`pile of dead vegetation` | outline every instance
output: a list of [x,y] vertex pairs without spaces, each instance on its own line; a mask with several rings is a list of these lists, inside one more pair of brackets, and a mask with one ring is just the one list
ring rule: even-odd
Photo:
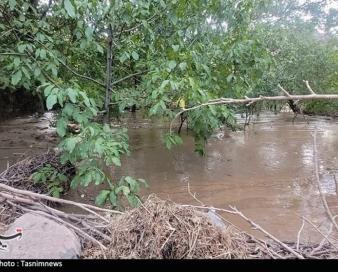
[[[69,179],[64,185],[64,191],[69,190],[69,185],[71,180],[75,173],[75,168],[69,164],[62,165],[60,162],[60,155],[53,151],[50,151],[39,155],[27,157],[24,159],[13,164],[0,174],[0,183],[15,189],[41,194],[47,194],[49,190],[46,183],[34,183],[32,179],[32,174],[43,167],[48,166],[52,167],[60,173],[62,173]],[[23,213],[22,209],[12,205],[7,199],[0,195],[0,234],[6,227],[6,226],[12,222]],[[55,203],[46,201],[48,202],[44,203],[48,206],[55,206]],[[0,194],[5,192],[0,188]]]
[[[140,207],[129,211],[117,216],[111,221],[110,230],[111,242],[107,245],[107,249],[103,251],[96,247],[89,247],[85,249],[83,258],[146,259],[212,259],[216,258],[227,259],[251,259],[282,258],[337,258],[338,251],[329,244],[317,245],[307,245],[292,243],[285,243],[273,241],[266,242],[255,238],[239,229],[230,223],[224,221],[222,227],[216,225],[207,213],[200,211],[192,206],[182,205],[160,199],[152,194]],[[314,249],[321,249],[315,255],[309,256]]]
[[112,258],[148,258],[171,259],[194,258],[248,258],[252,252],[246,241],[245,235],[236,231],[230,226],[222,228],[215,227],[208,217],[204,213],[198,212],[192,208],[188,207],[183,207],[176,204],[161,200],[155,196],[151,196],[147,200],[140,208],[132,210],[116,218],[112,223],[111,230],[112,240],[107,253],[107,257]]
[[49,166],[54,168],[60,173],[64,174],[68,178],[69,182],[75,173],[75,169],[72,165],[68,164],[62,165],[60,162],[60,155],[53,151],[50,151],[43,154],[38,155],[25,158],[25,159],[18,162],[9,167],[4,171],[0,173],[1,183],[20,189],[27,190],[38,193],[47,193],[48,191],[47,185],[42,183],[36,184],[32,181],[31,176],[34,172],[48,165]]

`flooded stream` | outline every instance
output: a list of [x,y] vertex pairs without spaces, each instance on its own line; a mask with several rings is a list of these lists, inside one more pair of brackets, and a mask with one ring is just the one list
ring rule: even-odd
[[[308,117],[309,125],[300,117],[292,124],[292,114],[283,113],[278,115],[266,114],[256,117],[246,131],[231,132],[225,129],[216,133],[208,142],[204,158],[194,152],[193,138],[183,131],[184,144],[169,151],[163,145],[161,135],[168,131],[162,126],[158,126],[147,120],[136,118],[127,118],[129,129],[131,156],[123,158],[122,168],[112,170],[115,176],[127,175],[148,180],[149,188],[142,190],[141,194],[145,196],[151,193],[155,193],[162,198],[180,203],[200,205],[188,192],[188,183],[192,193],[196,193],[196,197],[208,206],[226,208],[230,205],[236,206],[239,210],[282,240],[296,240],[298,231],[302,223],[301,215],[310,219],[324,230],[328,228],[328,223],[315,180],[313,157],[313,132],[317,130],[318,155],[320,167],[321,186],[334,213],[338,213],[338,202],[333,174],[338,174],[338,120],[322,117]],[[22,156],[36,154],[54,146],[55,142],[52,129],[48,128],[48,115],[40,118],[29,117],[17,118],[0,123],[0,170],[6,169],[7,163],[13,163]],[[66,198],[82,201],[86,199],[94,200],[99,188],[80,188],[75,191],[69,192]],[[302,235],[302,241],[313,241],[319,238],[307,225]],[[223,215],[245,229],[250,228],[239,219]]]

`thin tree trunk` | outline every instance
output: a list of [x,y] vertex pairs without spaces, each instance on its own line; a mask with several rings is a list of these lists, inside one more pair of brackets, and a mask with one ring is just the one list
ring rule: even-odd
[[112,26],[113,25],[109,24],[108,29],[108,35],[107,54],[107,64],[106,79],[106,83],[105,102],[105,110],[104,123],[108,124],[110,119],[110,115],[109,106],[111,98],[112,74],[112,41],[113,39]]

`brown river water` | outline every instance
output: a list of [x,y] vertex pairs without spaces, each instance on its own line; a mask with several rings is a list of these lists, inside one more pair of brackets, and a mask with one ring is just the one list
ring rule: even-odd
[[[182,135],[185,143],[168,151],[165,147],[160,136],[168,131],[162,124],[130,115],[123,120],[129,128],[131,156],[123,158],[121,168],[111,170],[116,178],[127,175],[148,180],[149,188],[141,191],[143,196],[153,193],[164,199],[170,199],[178,203],[200,205],[188,192],[188,183],[192,193],[196,193],[196,197],[206,205],[226,209],[231,205],[236,207],[247,216],[280,239],[295,241],[302,222],[301,216],[306,216],[323,231],[327,231],[329,223],[323,207],[315,180],[313,157],[313,132],[317,130],[317,139],[319,166],[321,187],[334,214],[338,214],[338,199],[333,175],[338,175],[338,120],[325,117],[308,117],[309,124],[299,117],[292,123],[293,114],[283,113],[276,115],[267,113],[255,118],[246,131],[240,130],[233,132],[226,129],[218,131],[208,142],[206,149],[206,156],[202,157],[195,153],[192,137],[183,130]],[[25,156],[41,153],[55,146],[53,131],[49,126],[50,115],[46,114],[39,118],[27,116],[0,122],[0,170]],[[81,201],[93,201],[99,190],[98,188],[88,187],[69,192],[65,198]],[[317,241],[320,236],[307,224],[302,233],[302,241],[307,242]],[[257,234],[241,219],[225,213],[221,215],[248,231]],[[239,115],[239,124],[242,121]]]

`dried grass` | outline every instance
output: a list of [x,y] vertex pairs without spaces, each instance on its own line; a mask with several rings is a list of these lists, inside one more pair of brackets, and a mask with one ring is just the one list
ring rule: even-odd
[[[180,259],[185,258],[189,259],[196,258],[221,258],[232,259],[230,258],[242,259],[246,258],[252,253],[252,249],[244,242],[248,239],[244,233],[240,233],[230,226],[223,228],[215,227],[204,213],[199,212],[192,208],[188,207],[183,207],[177,204],[159,199],[154,195],[150,195],[140,208],[134,209],[114,219],[111,224],[111,233],[112,241],[108,247],[106,254],[107,258],[136,259]],[[90,254],[89,250],[86,254]]]
[[[75,173],[75,168],[69,164],[61,165],[59,155],[51,151],[46,153],[35,156],[25,158],[25,159],[18,162],[9,167],[9,168],[0,174],[0,178],[2,178],[0,182],[18,189],[28,190],[33,192],[46,194],[48,190],[47,186],[40,184],[34,184],[30,178],[33,173],[42,167],[46,166],[48,164],[55,168],[59,172],[64,174],[71,180]],[[65,188],[68,190],[69,188]]]

